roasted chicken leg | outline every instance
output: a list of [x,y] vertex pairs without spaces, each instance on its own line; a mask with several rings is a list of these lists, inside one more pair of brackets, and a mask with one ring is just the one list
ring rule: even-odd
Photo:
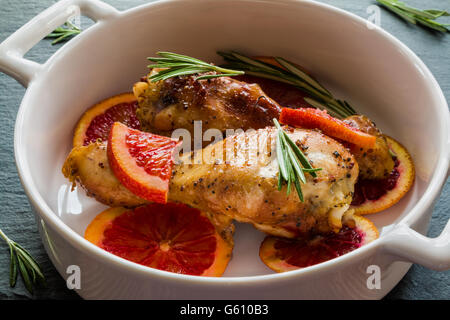
[[[238,134],[207,147],[200,152],[183,155],[180,163],[174,165],[169,192],[169,201],[182,202],[217,217],[227,216],[238,221],[252,223],[256,228],[273,235],[288,237],[294,237],[311,232],[326,232],[341,228],[341,218],[350,205],[358,172],[358,166],[353,157],[341,144],[317,131],[287,128],[289,136],[305,152],[313,167],[322,168],[315,179],[307,174],[307,181],[302,187],[305,202],[300,201],[297,194],[293,192],[287,195],[286,185],[278,192],[278,163],[276,157],[275,128],[268,127],[260,130]],[[102,201],[106,198],[109,204],[114,203],[113,197],[117,197],[120,205],[131,206],[137,205],[135,197],[128,190],[117,187],[118,182],[108,166],[98,170],[99,164],[107,162],[102,152],[94,153],[96,149],[103,148],[100,144],[95,147],[80,147],[77,152],[72,152],[65,164],[65,172],[70,178],[79,180],[85,187],[89,186],[89,192]],[[99,193],[112,188],[115,192],[108,198]],[[91,170],[105,176],[95,176],[80,174]],[[96,160],[85,161],[86,156]],[[130,204],[124,203],[126,199],[130,200]],[[81,156],[84,151],[87,155]]]
[[[187,129],[194,138],[194,121],[202,121],[202,131],[213,128],[223,131],[227,129],[260,129],[272,124],[272,118],[279,118],[281,110],[279,104],[265,94],[258,84],[251,84],[226,77],[197,81],[194,76],[184,76],[157,82],[139,82],[135,84],[133,90],[139,104],[138,115],[144,130],[168,136],[176,129],[181,128]],[[365,116],[356,115],[343,120],[363,132],[377,136],[375,148],[363,149],[353,146],[349,146],[359,165],[361,177],[368,179],[379,179],[384,178],[392,171],[394,164],[386,140],[379,129]]]
[[[80,184],[86,191],[88,196],[94,197],[98,201],[106,205],[113,207],[124,207],[131,208],[146,204],[149,202],[135,195],[119,182],[110,167],[107,156],[106,143],[96,142],[88,145],[74,148],[65,161],[62,172],[71,182]],[[231,217],[219,214],[213,214],[206,212],[207,216],[216,228],[221,236],[229,243],[233,242],[232,236],[234,231],[234,227]]]
[[206,131],[210,128],[222,130],[239,128],[245,130],[251,128],[257,129],[272,125],[272,118],[278,118],[281,108],[277,103],[266,95],[257,84],[251,84],[226,77],[215,78],[207,80],[195,80],[195,76],[183,76],[156,82],[139,82],[134,85],[133,90],[139,105],[137,112],[144,131],[170,136],[174,129],[181,128],[188,129],[193,135],[194,131],[194,121],[202,120],[202,130]]

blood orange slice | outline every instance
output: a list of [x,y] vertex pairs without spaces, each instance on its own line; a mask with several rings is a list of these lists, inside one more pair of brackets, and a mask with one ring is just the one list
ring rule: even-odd
[[211,223],[201,211],[180,204],[169,203],[165,205],[157,204],[151,204],[131,210],[123,208],[110,208],[101,213],[90,223],[85,232],[85,239],[109,252],[128,260],[150,267],[171,272],[184,274],[206,276],[221,276],[225,270],[231,257],[232,245],[221,238]]
[[87,145],[100,139],[103,141],[107,141],[111,126],[115,122],[121,122],[134,129],[140,129],[140,123],[136,115],[137,103],[133,93],[124,93],[106,99],[96,104],[86,111],[80,119],[76,127],[73,139],[73,146],[76,147]]
[[389,147],[394,155],[395,166],[389,176],[385,179],[372,180],[368,179],[363,179],[357,182],[351,208],[355,210],[355,213],[364,215],[378,212],[386,209],[392,206],[396,203],[409,191],[413,184],[415,179],[415,171],[414,164],[410,155],[405,147],[391,137],[385,136]]
[[354,215],[350,211],[343,216],[343,226],[339,232],[335,233],[333,232],[308,238],[296,239],[289,239],[270,236],[265,238],[260,248],[260,258],[268,267],[277,272],[283,272],[293,270],[310,266],[333,259],[356,249],[378,238],[378,231],[371,221],[360,216]]
[[115,175],[123,185],[136,195],[149,201],[160,203],[166,203],[169,186],[169,181],[172,171],[174,150],[180,142],[173,139],[129,128],[119,122],[115,122],[112,126],[109,137],[107,150],[109,163]]

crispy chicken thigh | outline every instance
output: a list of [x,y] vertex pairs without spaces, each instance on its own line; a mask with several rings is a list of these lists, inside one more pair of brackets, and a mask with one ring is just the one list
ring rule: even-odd
[[[342,145],[317,131],[298,129],[289,129],[289,135],[304,151],[314,167],[322,169],[315,178],[307,175],[307,183],[302,185],[305,202],[301,202],[294,189],[288,197],[285,186],[278,192],[278,164],[276,159],[275,138],[275,130],[272,126],[259,130],[235,135],[208,147],[199,152],[182,156],[180,163],[174,165],[169,192],[169,201],[184,203],[208,213],[210,218],[223,225],[223,221],[228,221],[226,217],[253,224],[256,228],[273,235],[292,237],[309,232],[325,232],[339,229],[341,225],[341,218],[351,203],[354,186],[358,173],[358,167],[353,157]],[[106,153],[95,152],[105,147],[100,145],[90,145],[72,153],[66,161],[64,173],[77,180],[93,195],[100,201],[106,201],[110,204],[116,202],[123,206],[133,206],[145,203],[134,196],[121,185],[107,165]],[[80,157],[82,152],[86,152],[86,156]],[[83,173],[94,171],[93,175]],[[98,163],[103,163],[103,169]]]

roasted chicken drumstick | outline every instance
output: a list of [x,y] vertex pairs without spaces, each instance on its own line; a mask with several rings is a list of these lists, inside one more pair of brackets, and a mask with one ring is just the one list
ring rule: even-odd
[[[278,192],[278,166],[276,157],[275,138],[276,128],[268,127],[260,130],[235,135],[208,147],[197,153],[183,155],[180,163],[174,165],[169,192],[169,201],[181,202],[213,215],[226,216],[238,221],[251,223],[257,228],[273,235],[293,237],[310,232],[325,232],[341,228],[341,218],[351,203],[353,190],[358,174],[358,166],[353,157],[340,143],[316,131],[300,129],[288,129],[288,136],[304,150],[313,167],[322,168],[315,179],[308,175],[306,184],[302,185],[305,202],[301,202],[296,193],[286,194],[286,186]],[[105,147],[98,144],[78,148],[71,153],[64,167],[65,174],[73,180],[77,180],[99,200],[111,205],[132,206],[146,203],[145,199],[141,202],[117,180],[109,167],[105,152],[100,151]],[[99,196],[105,189],[109,197]],[[87,172],[97,172],[94,177]]]
[[[170,136],[174,129],[185,128],[194,136],[194,121],[201,121],[203,132],[210,128],[214,128],[223,131],[227,129],[258,129],[273,125],[272,118],[279,118],[281,107],[273,100],[265,94],[257,84],[250,84],[227,77],[196,81],[194,76],[184,76],[157,82],[146,81],[135,83],[133,90],[135,95],[138,100],[139,106],[137,114],[144,130],[162,135]],[[359,165],[361,177],[368,179],[381,179],[389,175],[394,165],[386,140],[379,130],[371,120],[364,116],[355,115],[343,120],[348,124],[366,133],[376,136],[377,138],[375,147],[367,149],[349,146]]]

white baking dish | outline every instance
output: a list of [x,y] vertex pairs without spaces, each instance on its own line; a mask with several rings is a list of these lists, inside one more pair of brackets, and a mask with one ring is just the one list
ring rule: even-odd
[[[333,7],[309,1],[230,0],[162,1],[121,12],[100,1],[66,0],[57,3],[30,21],[0,45],[0,70],[12,76],[28,88],[18,113],[15,131],[15,155],[19,174],[25,190],[35,210],[37,221],[46,250],[60,274],[67,279],[67,266],[76,265],[81,268],[81,288],[78,292],[83,298],[134,298],[157,299],[163,298],[286,299],[311,298],[381,298],[401,279],[413,262],[438,270],[450,269],[450,223],[439,237],[432,240],[420,234],[426,232],[434,204],[448,175],[450,142],[449,135],[449,112],[444,96],[432,74],[414,53],[393,37],[379,28],[369,28],[363,19]],[[342,257],[305,269],[275,275],[258,260],[258,247],[263,235],[247,225],[238,225],[234,256],[223,278],[211,278],[180,275],[147,268],[107,253],[83,239],[84,228],[103,206],[86,197],[83,192],[69,193],[69,185],[60,172],[63,161],[70,150],[72,130],[79,117],[88,106],[108,96],[130,90],[133,83],[146,72],[146,57],[160,50],[179,52],[211,61],[220,61],[215,53],[219,49],[232,49],[252,54],[283,56],[304,65],[339,96],[347,98],[362,113],[374,120],[383,131],[401,141],[411,152],[417,168],[416,183],[407,196],[389,210],[370,216],[382,232],[379,239]],[[77,10],[97,21],[94,25],[66,44],[43,65],[22,58],[29,49]],[[381,288],[369,289],[366,282],[371,274],[366,271],[370,265],[380,266]]]

